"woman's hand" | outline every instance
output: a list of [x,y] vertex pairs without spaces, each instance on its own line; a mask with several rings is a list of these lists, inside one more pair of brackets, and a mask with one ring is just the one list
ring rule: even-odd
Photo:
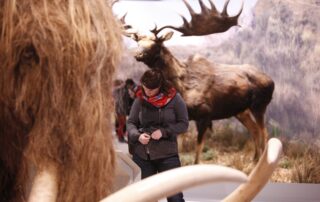
[[150,135],[149,135],[146,133],[142,133],[139,137],[139,142],[144,145],[148,144],[150,139]]
[[151,138],[155,140],[159,140],[162,136],[161,130],[159,129],[155,130],[151,135]]

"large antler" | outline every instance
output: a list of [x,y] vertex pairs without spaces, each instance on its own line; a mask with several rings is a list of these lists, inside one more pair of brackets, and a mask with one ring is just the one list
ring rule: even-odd
[[227,8],[230,0],[227,0],[224,5],[223,9],[221,13],[219,13],[214,5],[211,0],[208,0],[211,6],[211,9],[207,8],[201,0],[199,0],[199,4],[201,8],[200,14],[195,13],[195,12],[186,0],[182,0],[188,9],[191,16],[191,20],[192,21],[188,22],[185,17],[181,16],[183,20],[183,25],[180,27],[176,27],[168,25],[161,28],[156,31],[158,33],[165,28],[169,28],[173,29],[182,33],[182,36],[198,36],[207,35],[215,33],[219,33],[227,31],[232,26],[238,25],[238,18],[242,12],[243,6],[243,2],[239,12],[237,15],[230,17],[227,12]]

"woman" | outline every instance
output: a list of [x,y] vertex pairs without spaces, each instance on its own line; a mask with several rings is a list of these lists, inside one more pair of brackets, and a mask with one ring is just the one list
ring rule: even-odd
[[[181,166],[178,154],[177,139],[178,134],[186,132],[188,125],[188,115],[186,106],[181,96],[164,78],[162,74],[159,70],[147,70],[142,76],[140,81],[142,86],[137,92],[137,97],[134,102],[130,112],[129,118],[127,122],[128,135],[134,162],[141,168],[142,175],[142,179],[151,176],[151,175]],[[167,198],[168,202],[184,202],[183,196],[182,192]]]

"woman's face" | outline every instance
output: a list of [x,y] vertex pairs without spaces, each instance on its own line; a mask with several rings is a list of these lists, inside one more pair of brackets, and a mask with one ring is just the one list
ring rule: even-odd
[[159,92],[160,87],[153,89],[149,89],[143,85],[142,86],[144,91],[146,95],[146,96],[151,97],[152,97],[158,94]]

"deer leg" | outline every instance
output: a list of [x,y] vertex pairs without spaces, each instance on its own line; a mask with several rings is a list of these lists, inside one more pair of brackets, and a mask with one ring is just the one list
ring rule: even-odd
[[265,146],[266,145],[268,140],[268,136],[269,136],[267,131],[265,125],[264,119],[265,109],[257,111],[252,111],[252,113],[256,120],[256,122],[259,127],[261,131],[262,137],[260,140],[260,147],[261,153],[264,150]]
[[258,160],[261,155],[261,135],[263,135],[261,129],[258,125],[255,118],[251,112],[250,110],[245,110],[245,111],[237,115],[236,117],[248,130],[252,137],[254,141],[255,149],[254,160]]
[[195,162],[193,163],[198,164],[200,160],[200,156],[202,152],[204,145],[205,133],[208,127],[211,126],[211,120],[203,120],[199,121],[196,121],[197,131],[198,132],[197,141],[196,151]]

